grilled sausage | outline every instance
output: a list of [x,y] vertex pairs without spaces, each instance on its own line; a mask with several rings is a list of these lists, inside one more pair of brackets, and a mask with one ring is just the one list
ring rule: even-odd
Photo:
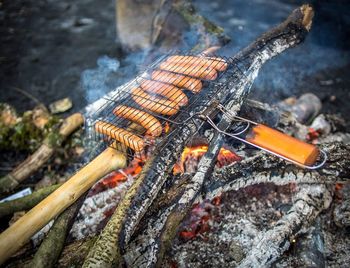
[[144,79],[139,86],[146,91],[158,94],[163,96],[174,102],[178,103],[179,106],[184,106],[188,104],[188,100],[187,96],[183,93],[181,89],[170,84],[168,84],[156,81]]
[[177,74],[165,71],[156,70],[152,72],[152,79],[155,80],[166,83],[172,84],[180,88],[184,88],[188,89],[194,93],[198,93],[202,88],[202,82],[198,79],[183,75],[179,74]]
[[160,64],[159,68],[166,71],[178,73],[206,80],[215,80],[217,77],[217,73],[215,69],[209,66],[205,66],[205,64],[197,64],[199,65],[189,63],[185,64],[181,63],[167,62],[167,61]]
[[95,130],[100,133],[108,136],[122,143],[137,152],[141,151],[144,147],[144,141],[139,137],[124,129],[118,127],[112,124],[102,121],[97,121],[95,124]]
[[154,137],[160,136],[162,132],[162,127],[160,122],[153,116],[148,113],[145,112],[131,107],[121,105],[116,107],[113,111],[114,114],[118,116],[129,120],[139,124],[140,125],[146,129],[148,134]]
[[223,71],[227,69],[228,65],[227,63],[224,59],[216,57],[204,57],[188,56],[184,56],[177,55],[173,56],[170,56],[165,62],[182,65],[188,64],[197,65],[205,67],[210,67],[218,71]]
[[131,90],[132,97],[135,102],[142,107],[156,113],[166,115],[173,115],[177,113],[179,109],[179,105],[174,102],[169,100],[160,98],[147,94],[143,89],[139,88],[135,88]]

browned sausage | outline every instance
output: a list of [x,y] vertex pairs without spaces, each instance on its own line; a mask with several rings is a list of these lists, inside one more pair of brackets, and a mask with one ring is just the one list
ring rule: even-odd
[[155,137],[161,135],[162,131],[162,127],[160,122],[155,117],[150,114],[140,110],[130,107],[121,105],[116,107],[113,111],[114,114],[118,116],[129,120],[139,124],[140,125],[146,129],[148,134]]
[[182,64],[180,65],[190,64],[197,65],[205,67],[210,67],[218,71],[223,71],[227,69],[228,65],[226,61],[222,58],[214,57],[202,57],[190,56],[186,56],[174,55],[176,56],[171,56],[167,58],[166,62],[176,64]]
[[159,67],[162,70],[168,71],[191,76],[193,77],[202,79],[207,80],[215,80],[217,77],[217,73],[215,69],[209,66],[205,66],[205,64],[201,65],[200,63],[199,65],[187,63],[188,64],[170,62],[166,61],[162,63],[161,63]]
[[168,84],[152,80],[148,80],[146,79],[142,81],[140,85],[142,89],[146,91],[158,94],[163,96],[175,102],[180,106],[184,106],[188,104],[188,100],[187,96],[183,93],[181,89],[170,84]]
[[140,88],[135,88],[131,90],[132,97],[135,102],[142,107],[159,114],[168,115],[173,115],[177,113],[179,109],[179,105],[172,101],[165,99],[159,98],[155,96],[150,95]]
[[188,89],[194,93],[198,93],[202,88],[202,82],[198,79],[183,75],[179,74],[177,74],[165,71],[164,71],[157,70],[152,72],[152,79],[155,80],[166,83],[172,84],[180,88],[184,88]]
[[102,121],[97,121],[95,124],[95,130],[98,132],[108,136],[122,143],[137,152],[141,151],[144,147],[144,141],[139,137],[124,129],[118,127],[112,124]]

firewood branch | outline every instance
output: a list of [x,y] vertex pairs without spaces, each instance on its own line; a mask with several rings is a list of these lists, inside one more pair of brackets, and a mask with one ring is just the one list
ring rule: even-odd
[[59,148],[69,135],[76,130],[79,126],[83,124],[84,120],[83,116],[79,112],[70,116],[64,120],[58,132],[53,131],[50,133],[48,135],[41,146],[31,155],[23,162],[18,166],[10,173],[4,177],[0,179],[0,194],[3,193],[9,192],[17,187],[20,183],[31,175],[39,169],[44,164],[49,160],[56,150],[58,148]]
[[24,211],[29,210],[54,191],[60,186],[60,184],[56,184],[56,185],[49,186],[42,189],[40,189],[27,196],[13,200],[1,203],[0,204],[0,218],[4,217],[5,216],[13,214],[15,212],[20,211]]
[[33,259],[28,267],[38,268],[42,268],[53,267],[57,261],[63,249],[66,238],[67,235],[81,206],[86,195],[82,195],[77,201],[58,216],[45,239],[41,244]]

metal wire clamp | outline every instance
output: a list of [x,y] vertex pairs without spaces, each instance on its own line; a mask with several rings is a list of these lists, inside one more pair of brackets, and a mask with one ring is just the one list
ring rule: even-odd
[[247,124],[247,125],[242,131],[235,133],[230,133],[220,129],[213,121],[208,115],[206,115],[206,119],[209,124],[218,132],[247,144],[271,154],[306,169],[313,170],[317,169],[323,166],[327,160],[327,156],[326,152],[320,149],[319,149],[321,154],[322,154],[321,162],[319,164],[312,166],[305,165],[291,159],[282,155],[260,146],[252,143],[238,136],[242,134],[253,124],[254,125],[259,125],[256,122],[234,115],[224,107],[220,104],[219,103],[218,108],[221,111],[232,120],[244,122],[248,123]]

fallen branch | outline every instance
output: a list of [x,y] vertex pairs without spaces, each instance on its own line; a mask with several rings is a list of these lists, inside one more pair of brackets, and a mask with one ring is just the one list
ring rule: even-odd
[[[200,45],[195,48],[201,50],[199,46],[206,47],[209,45],[221,45],[225,44],[229,41],[229,37],[223,33],[224,30],[199,14],[191,3],[191,1],[177,0],[169,0],[165,1],[149,0],[146,2],[142,2],[135,0],[119,0],[116,5],[118,38],[124,48],[133,50],[138,49],[148,49],[157,46],[174,49],[174,45],[184,41],[183,34],[191,31],[193,38],[199,39],[197,43]],[[131,32],[137,34],[130,35]]]
[[29,265],[29,267],[38,268],[54,267],[61,253],[65,243],[66,237],[70,229],[79,210],[82,203],[85,198],[84,194],[79,200],[72,205],[63,212],[55,221],[49,232],[44,240],[41,244],[33,259]]
[[27,196],[13,200],[0,203],[0,218],[4,216],[13,214],[15,212],[22,211],[26,211],[32,208],[51,193],[57,189],[60,185],[61,184],[57,184],[55,185],[49,186],[38,190]]
[[84,120],[82,114],[77,113],[70,116],[64,120],[58,132],[52,131],[45,139],[40,147],[30,156],[23,162],[12,171],[12,172],[0,179],[0,194],[9,192],[14,189],[24,180],[39,169],[42,165],[48,161],[55,151],[56,149],[60,147],[67,137],[81,125],[83,124]]

